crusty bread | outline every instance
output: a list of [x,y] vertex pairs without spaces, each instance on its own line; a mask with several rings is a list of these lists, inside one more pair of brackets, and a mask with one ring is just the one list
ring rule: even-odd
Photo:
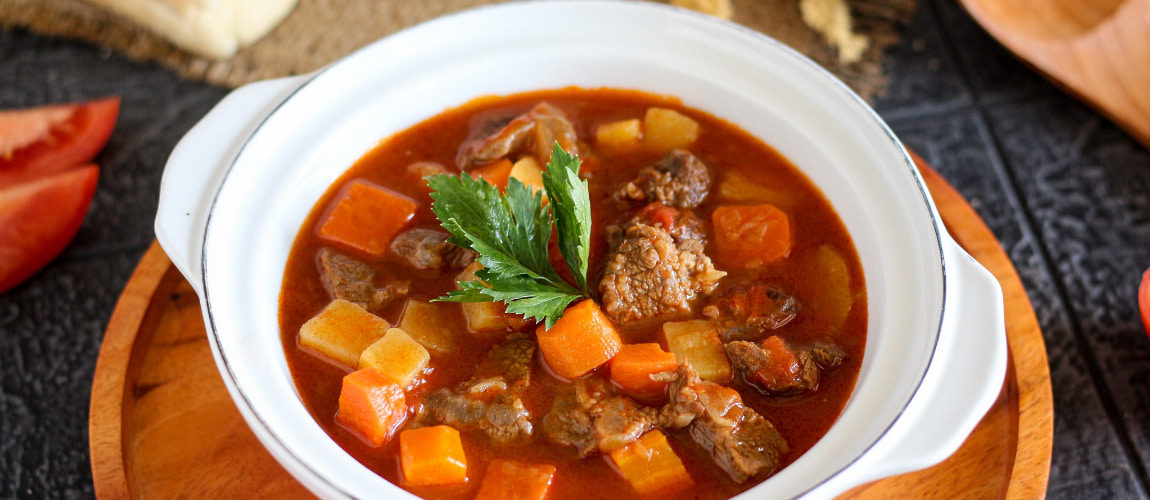
[[125,17],[170,40],[173,44],[198,55],[215,59],[226,59],[241,48],[261,38],[281,21],[295,5],[297,0],[88,0],[88,1]]

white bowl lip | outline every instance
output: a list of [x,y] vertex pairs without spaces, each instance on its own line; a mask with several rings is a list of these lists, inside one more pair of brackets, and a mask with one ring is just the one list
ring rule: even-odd
[[[220,347],[221,343],[213,314],[208,284],[208,244],[212,220],[219,197],[237,163],[252,140],[286,103],[325,73],[368,50],[377,43],[432,24],[481,11],[508,9],[542,2],[528,0],[514,0],[507,2],[477,6],[445,15],[405,28],[366,45],[309,74],[300,76],[302,82],[279,100],[242,141],[242,145],[231,159],[211,199],[200,247],[200,277],[203,293],[203,308],[210,331],[210,339],[218,365],[226,368],[227,376],[224,380],[234,400],[238,397],[244,402],[240,409],[250,427],[258,421],[259,429],[253,429],[264,446],[274,445],[273,455],[280,461],[291,460],[291,464],[283,463],[293,474],[306,473],[313,482],[304,484],[311,489],[322,486],[347,498],[358,498],[313,468],[308,461],[297,455],[258,412],[238,381],[226,355]],[[900,410],[881,432],[859,454],[848,461],[840,468],[797,494],[795,498],[802,497],[821,487],[858,462],[888,435],[923,387],[924,380],[938,356],[938,346],[944,324],[949,285],[948,266],[943,241],[942,223],[925,183],[912,158],[897,136],[871,106],[840,79],[802,53],[767,35],[737,23],[726,21],[695,11],[666,4],[628,0],[549,0],[545,3],[577,5],[611,4],[663,11],[669,15],[694,16],[699,20],[742,32],[771,45],[830,80],[836,89],[860,106],[871,118],[899,153],[903,166],[915,181],[919,194],[916,200],[922,203],[934,232],[932,252],[936,252],[940,268],[940,293],[938,305],[937,328],[933,335],[928,358],[913,390],[905,400],[899,402]],[[741,498],[755,489],[756,485],[736,496]]]

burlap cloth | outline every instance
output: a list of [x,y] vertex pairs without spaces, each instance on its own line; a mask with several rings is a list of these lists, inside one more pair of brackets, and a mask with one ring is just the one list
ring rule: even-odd
[[[401,29],[441,15],[502,0],[301,0],[285,20],[262,39],[226,60],[216,61],[190,55],[141,27],[80,0],[0,0],[0,26],[25,28],[38,33],[85,40],[104,45],[142,61],[155,61],[175,69],[185,77],[233,87],[257,80],[306,73],[319,68],[377,39]],[[803,22],[797,0],[734,0],[734,21],[767,34],[804,53],[838,76],[868,100],[882,92],[885,82],[882,65],[883,50],[895,41],[914,9],[917,0],[849,0],[855,32],[870,37],[871,43],[860,61],[848,65],[840,61],[836,49]]]

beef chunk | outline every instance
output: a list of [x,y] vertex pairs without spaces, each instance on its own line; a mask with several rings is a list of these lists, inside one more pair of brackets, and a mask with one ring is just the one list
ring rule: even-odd
[[374,283],[376,272],[371,266],[328,248],[322,248],[317,255],[321,281],[330,297],[342,299],[359,304],[366,309],[375,309],[383,306],[398,298],[406,296],[410,291],[410,284],[406,282],[392,282],[377,288]]
[[680,405],[691,402],[700,410],[688,427],[689,434],[735,482],[742,483],[754,477],[773,474],[778,468],[784,455],[789,452],[789,447],[783,437],[771,423],[752,409],[744,405],[738,392],[733,389],[701,380],[690,366],[684,363],[678,372],[678,380],[673,384]]
[[718,326],[723,333],[724,340],[747,339],[759,340],[765,337],[766,332],[782,327],[794,319],[798,312],[799,306],[793,297],[777,289],[768,287],[760,283],[756,283],[749,286],[738,285],[726,291],[710,305],[703,309],[703,314]]
[[711,184],[711,180],[706,164],[690,153],[681,149],[674,149],[656,164],[642,168],[635,179],[623,185],[613,196],[619,200],[633,202],[660,202],[666,205],[681,208],[692,208],[698,206],[707,195]]
[[717,464],[737,483],[743,483],[756,476],[766,476],[774,473],[779,467],[782,457],[789,451],[789,447],[783,437],[770,421],[760,415],[751,408],[740,405],[724,415],[716,418],[698,418],[689,429],[692,439],[710,454]]
[[447,242],[450,235],[443,231],[424,228],[414,228],[401,233],[395,237],[391,245],[391,251],[403,259],[414,268],[419,270],[438,269],[461,269],[471,263],[477,255],[474,251],[468,250]]
[[513,333],[502,343],[494,347],[489,353],[488,358],[496,364],[496,368],[513,390],[521,390],[527,387],[530,382],[531,365],[536,348],[535,342],[526,333]]
[[697,295],[710,293],[726,273],[715,269],[710,259],[704,252],[705,242],[699,232],[691,228],[698,227],[697,219],[687,214],[680,214],[669,229],[662,223],[653,223],[640,215],[623,226],[611,229],[612,248],[607,258],[604,274],[599,286],[604,309],[611,319],[621,323],[689,311]]
[[818,343],[809,348],[801,349],[794,348],[777,336],[771,336],[761,344],[742,341],[736,341],[725,344],[725,348],[732,363],[747,382],[770,394],[785,394],[813,390],[817,389],[822,370],[834,368],[841,364],[846,355],[844,350],[832,344]]
[[554,443],[566,446],[574,446],[582,458],[597,452],[609,452],[636,441],[641,435],[655,426],[658,418],[656,409],[639,405],[628,397],[613,394],[603,379],[590,378],[576,380],[574,392],[555,397],[551,411],[542,419],[543,433]]
[[467,141],[461,150],[457,162],[462,170],[468,170],[476,166],[515,154],[523,153],[532,155],[544,165],[550,160],[552,150],[556,142],[568,153],[578,154],[577,137],[574,127],[567,118],[563,111],[547,102],[542,102],[528,112],[513,119],[492,133],[491,123],[479,126],[478,136]]
[[455,390],[440,389],[427,393],[417,420],[422,423],[448,425],[462,431],[477,430],[486,433],[493,443],[503,445],[523,442],[530,438],[533,428],[528,412],[518,395],[508,389],[507,382],[498,377],[469,381]]

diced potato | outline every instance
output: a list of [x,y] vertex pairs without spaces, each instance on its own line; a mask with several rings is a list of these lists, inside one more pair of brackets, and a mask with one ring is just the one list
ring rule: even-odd
[[790,189],[778,189],[765,185],[759,180],[738,171],[728,170],[723,173],[723,177],[718,186],[718,195],[724,200],[742,202],[769,203],[788,213],[795,213],[800,204],[798,198],[798,191]]
[[806,298],[805,304],[810,310],[810,315],[822,328],[829,332],[835,332],[841,328],[853,306],[854,299],[851,290],[850,274],[845,260],[836,248],[824,244],[817,248],[812,256],[814,263],[812,276],[818,276],[818,286],[812,288]]
[[614,150],[623,150],[632,148],[638,145],[642,138],[642,125],[639,119],[627,119],[599,125],[596,129],[596,143],[601,147]]
[[679,363],[688,361],[702,379],[717,383],[728,383],[731,378],[731,367],[725,350],[722,345],[717,328],[708,320],[691,320],[678,322],[667,322],[662,325],[663,342]]
[[353,369],[357,367],[361,355],[365,349],[383,336],[390,326],[387,321],[367,311],[357,304],[343,299],[335,299],[300,328],[299,341],[301,345],[348,367]]
[[[489,337],[509,331],[516,331],[522,329],[530,323],[521,316],[507,313],[504,304],[497,302],[474,302],[470,303],[462,303],[462,309],[470,332],[481,337]],[[457,277],[457,281],[472,281],[477,279],[475,271],[482,267],[478,262],[471,262]]]
[[692,119],[674,110],[664,108],[652,107],[647,110],[643,122],[643,142],[650,149],[661,152],[688,146],[697,139],[699,131],[699,124]]
[[510,177],[515,178],[527,186],[537,189],[544,189],[542,177],[543,170],[539,162],[532,156],[525,156],[514,163],[511,169]]
[[449,315],[450,309],[455,305],[444,303],[433,303],[412,299],[408,299],[402,312],[397,326],[409,335],[414,340],[427,349],[442,354],[458,352],[461,347],[460,332],[455,329]]
[[410,387],[414,379],[429,365],[430,355],[426,349],[400,328],[390,328],[383,337],[364,350],[359,361],[359,368],[370,367],[393,380],[405,388]]
[[636,441],[609,453],[618,473],[641,495],[670,492],[691,486],[693,482],[683,463],[671,447],[665,435],[659,429],[654,429],[644,434]]

